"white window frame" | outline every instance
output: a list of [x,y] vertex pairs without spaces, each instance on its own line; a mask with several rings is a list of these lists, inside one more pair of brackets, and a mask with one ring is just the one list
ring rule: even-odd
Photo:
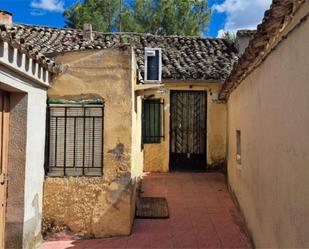
[[[150,48],[146,47],[144,51],[144,59],[145,63],[144,68],[144,82],[149,84],[154,83],[154,84],[158,84],[162,83],[162,49],[160,48]],[[148,60],[147,52],[157,52],[155,51],[159,51],[159,75],[158,80],[147,80],[147,76]]]

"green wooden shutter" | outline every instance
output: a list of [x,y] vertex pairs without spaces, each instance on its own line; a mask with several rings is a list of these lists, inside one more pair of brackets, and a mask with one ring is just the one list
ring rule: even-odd
[[162,132],[162,104],[160,99],[153,99],[149,100],[145,100],[143,101],[142,126],[143,143],[145,144],[154,143],[159,143],[161,142]]

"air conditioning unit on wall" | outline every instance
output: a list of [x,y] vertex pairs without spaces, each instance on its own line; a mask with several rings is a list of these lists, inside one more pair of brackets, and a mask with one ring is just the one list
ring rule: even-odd
[[144,77],[144,82],[147,83],[161,83],[162,81],[162,55],[161,48],[145,48],[145,58]]

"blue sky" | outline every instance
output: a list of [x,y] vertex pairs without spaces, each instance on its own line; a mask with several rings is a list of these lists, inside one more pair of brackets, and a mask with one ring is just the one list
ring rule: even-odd
[[[207,36],[215,37],[226,29],[234,32],[238,29],[253,29],[262,19],[265,10],[269,8],[271,0],[209,0],[210,7],[212,5],[213,13],[209,29]],[[65,24],[62,15],[62,11],[73,4],[78,0],[0,0],[0,9],[3,9],[13,13],[13,18],[14,22],[19,23],[59,27],[63,27]]]

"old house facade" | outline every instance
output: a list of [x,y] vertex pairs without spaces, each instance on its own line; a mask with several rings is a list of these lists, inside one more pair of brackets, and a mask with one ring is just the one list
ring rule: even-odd
[[[308,172],[308,115],[307,52],[308,28],[307,21],[309,6],[308,1],[274,0],[257,32],[247,31],[239,32],[237,44],[221,39],[171,36],[165,37],[146,34],[128,33],[107,33],[93,32],[88,24],[81,30],[13,24],[5,12],[0,12],[7,19],[1,24],[0,51],[0,90],[2,110],[1,117],[6,121],[9,110],[9,132],[5,132],[8,122],[3,122],[0,134],[10,134],[1,138],[2,153],[9,160],[1,159],[10,180],[2,172],[1,179],[5,184],[0,186],[3,201],[7,203],[0,216],[6,220],[2,235],[8,247],[34,248],[40,241],[41,217],[54,224],[67,226],[74,232],[97,238],[130,234],[134,216],[138,181],[144,172],[167,172],[173,170],[197,171],[220,168],[227,162],[229,185],[243,213],[256,247],[309,247],[306,235],[308,228],[308,190],[307,186]],[[17,184],[20,188],[14,191]],[[5,190],[8,194],[5,200]]]
[[3,27],[3,31],[12,36],[21,38],[48,57],[53,58],[60,69],[58,74],[53,79],[48,94],[47,133],[44,193],[44,217],[59,225],[66,225],[72,230],[89,236],[104,237],[130,234],[135,208],[136,182],[144,171],[166,172],[173,169],[184,170],[204,170],[208,168],[215,167],[224,162],[226,145],[226,105],[218,102],[218,93],[223,82],[228,76],[237,58],[237,50],[233,43],[220,39],[212,39],[196,37],[163,37],[151,35],[130,33],[107,33],[92,32],[87,25],[84,30],[60,29],[15,24]]

